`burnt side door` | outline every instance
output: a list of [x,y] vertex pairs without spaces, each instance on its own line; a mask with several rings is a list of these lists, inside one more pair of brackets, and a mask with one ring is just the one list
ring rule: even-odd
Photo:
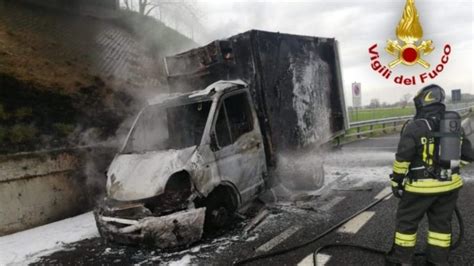
[[235,185],[239,191],[241,198],[241,202],[245,203],[254,198],[263,186],[263,176],[266,172],[266,164],[263,144],[263,140],[250,96],[247,90],[231,92],[222,96],[218,106],[213,127],[214,150],[218,172],[222,182],[229,182]]

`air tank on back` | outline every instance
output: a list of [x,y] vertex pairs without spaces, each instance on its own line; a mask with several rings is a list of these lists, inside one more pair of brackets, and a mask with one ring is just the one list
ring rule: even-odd
[[443,165],[448,165],[452,168],[457,166],[459,163],[461,155],[461,119],[460,115],[456,112],[451,111],[447,111],[444,115],[440,122],[440,145],[439,158]]

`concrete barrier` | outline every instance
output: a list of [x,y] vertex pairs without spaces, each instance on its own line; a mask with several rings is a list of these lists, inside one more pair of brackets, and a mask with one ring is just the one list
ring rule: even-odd
[[105,170],[106,164],[113,154],[112,150],[96,149],[75,149],[73,150],[57,150],[53,151],[24,153],[0,156],[0,235],[5,235],[55,221],[78,214],[90,209],[93,202],[90,198],[87,176],[90,172],[90,164],[87,160],[100,152],[106,154],[99,156],[106,160],[98,166],[97,172]]

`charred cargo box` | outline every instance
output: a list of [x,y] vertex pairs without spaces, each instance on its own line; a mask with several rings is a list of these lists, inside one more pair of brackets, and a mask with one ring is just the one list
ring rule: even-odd
[[263,135],[266,139],[265,147],[268,160],[271,160],[275,153],[299,150],[326,142],[344,131],[347,127],[347,122],[337,45],[337,41],[333,39],[293,35],[252,30],[223,40],[215,41],[205,46],[173,56],[167,57],[165,61],[170,89],[174,92],[183,92],[201,89],[218,80],[242,79],[248,84],[257,112]]

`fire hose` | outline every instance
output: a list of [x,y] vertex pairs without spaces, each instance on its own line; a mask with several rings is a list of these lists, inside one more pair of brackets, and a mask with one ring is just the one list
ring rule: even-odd
[[[292,247],[263,254],[238,261],[233,264],[236,265],[241,265],[249,263],[255,261],[280,255],[285,254],[290,252],[304,247],[316,242],[321,239],[325,236],[337,229],[353,218],[377,205],[383,201],[390,196],[393,192],[390,192],[348,217],[342,220],[325,231],[313,238],[301,244]],[[386,255],[388,253],[386,251],[364,246],[354,244],[334,243],[319,247],[318,249],[313,252],[313,257],[314,265],[317,265],[317,259],[316,261],[317,254],[326,249],[337,247],[342,247],[359,249],[364,251],[382,255]],[[460,211],[456,205],[455,211],[455,215],[458,222],[459,228],[459,235],[457,240],[453,244],[450,249],[453,250],[459,247],[463,239],[464,235],[464,223]],[[420,252],[415,254],[415,256],[423,256],[426,254],[424,252]]]

